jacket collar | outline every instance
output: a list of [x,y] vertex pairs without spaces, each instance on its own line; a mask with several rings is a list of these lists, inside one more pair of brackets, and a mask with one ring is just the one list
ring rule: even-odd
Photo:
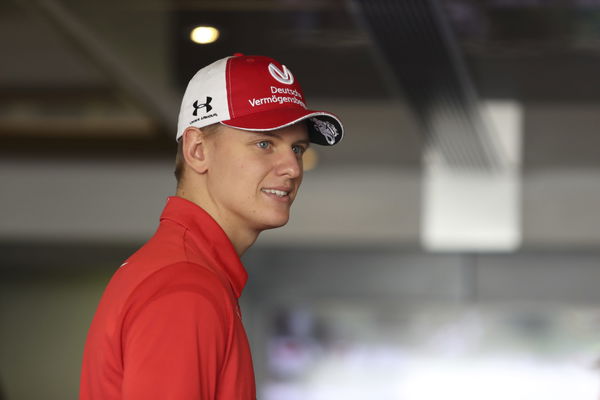
[[170,196],[159,220],[170,220],[186,228],[196,247],[200,249],[213,259],[214,263],[221,271],[229,281],[235,294],[239,298],[248,278],[248,274],[228,237],[215,220],[201,207],[190,201],[177,196]]

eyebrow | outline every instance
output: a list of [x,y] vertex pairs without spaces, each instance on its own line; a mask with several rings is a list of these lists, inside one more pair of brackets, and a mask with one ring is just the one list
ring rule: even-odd
[[[282,140],[282,138],[279,134],[271,132],[249,132],[252,134],[257,137],[260,137],[265,136],[277,138],[277,139]],[[308,148],[310,145],[310,141],[307,139],[300,139],[302,140],[295,141],[294,144],[300,144],[298,143],[305,144]]]

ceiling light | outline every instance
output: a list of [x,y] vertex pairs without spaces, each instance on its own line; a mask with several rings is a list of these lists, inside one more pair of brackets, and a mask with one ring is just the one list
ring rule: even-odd
[[209,26],[198,26],[191,31],[190,35],[190,39],[194,42],[200,44],[207,44],[215,42],[219,36],[219,32],[216,28]]

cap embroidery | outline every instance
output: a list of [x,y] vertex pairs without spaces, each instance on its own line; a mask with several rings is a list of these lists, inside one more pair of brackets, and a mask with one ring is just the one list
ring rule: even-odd
[[206,103],[198,104],[198,100],[196,100],[193,104],[194,109],[193,114],[193,116],[197,116],[197,113],[199,109],[204,108],[206,112],[210,112],[213,108],[210,104],[212,100],[212,97],[207,97]]
[[269,72],[273,77],[275,79],[282,84],[286,84],[290,85],[294,83],[294,77],[288,68],[284,65],[282,65],[283,70],[280,70],[274,63],[270,63],[268,67]]
[[314,125],[315,130],[322,134],[329,145],[335,144],[336,138],[339,134],[337,129],[334,124],[330,123],[331,122],[321,120],[316,118],[311,118]]

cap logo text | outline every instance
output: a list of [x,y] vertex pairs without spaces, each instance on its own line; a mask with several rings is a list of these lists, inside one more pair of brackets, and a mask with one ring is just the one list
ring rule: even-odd
[[292,74],[288,68],[284,65],[282,65],[283,70],[280,70],[274,63],[270,63],[268,67],[270,73],[273,77],[275,79],[282,84],[286,84],[290,85],[294,83],[294,78]]
[[212,97],[207,97],[207,99],[205,103],[199,104],[197,99],[193,104],[194,109],[193,116],[197,116],[197,113],[199,109],[204,108],[206,112],[210,112],[213,108],[210,104],[212,100]]

